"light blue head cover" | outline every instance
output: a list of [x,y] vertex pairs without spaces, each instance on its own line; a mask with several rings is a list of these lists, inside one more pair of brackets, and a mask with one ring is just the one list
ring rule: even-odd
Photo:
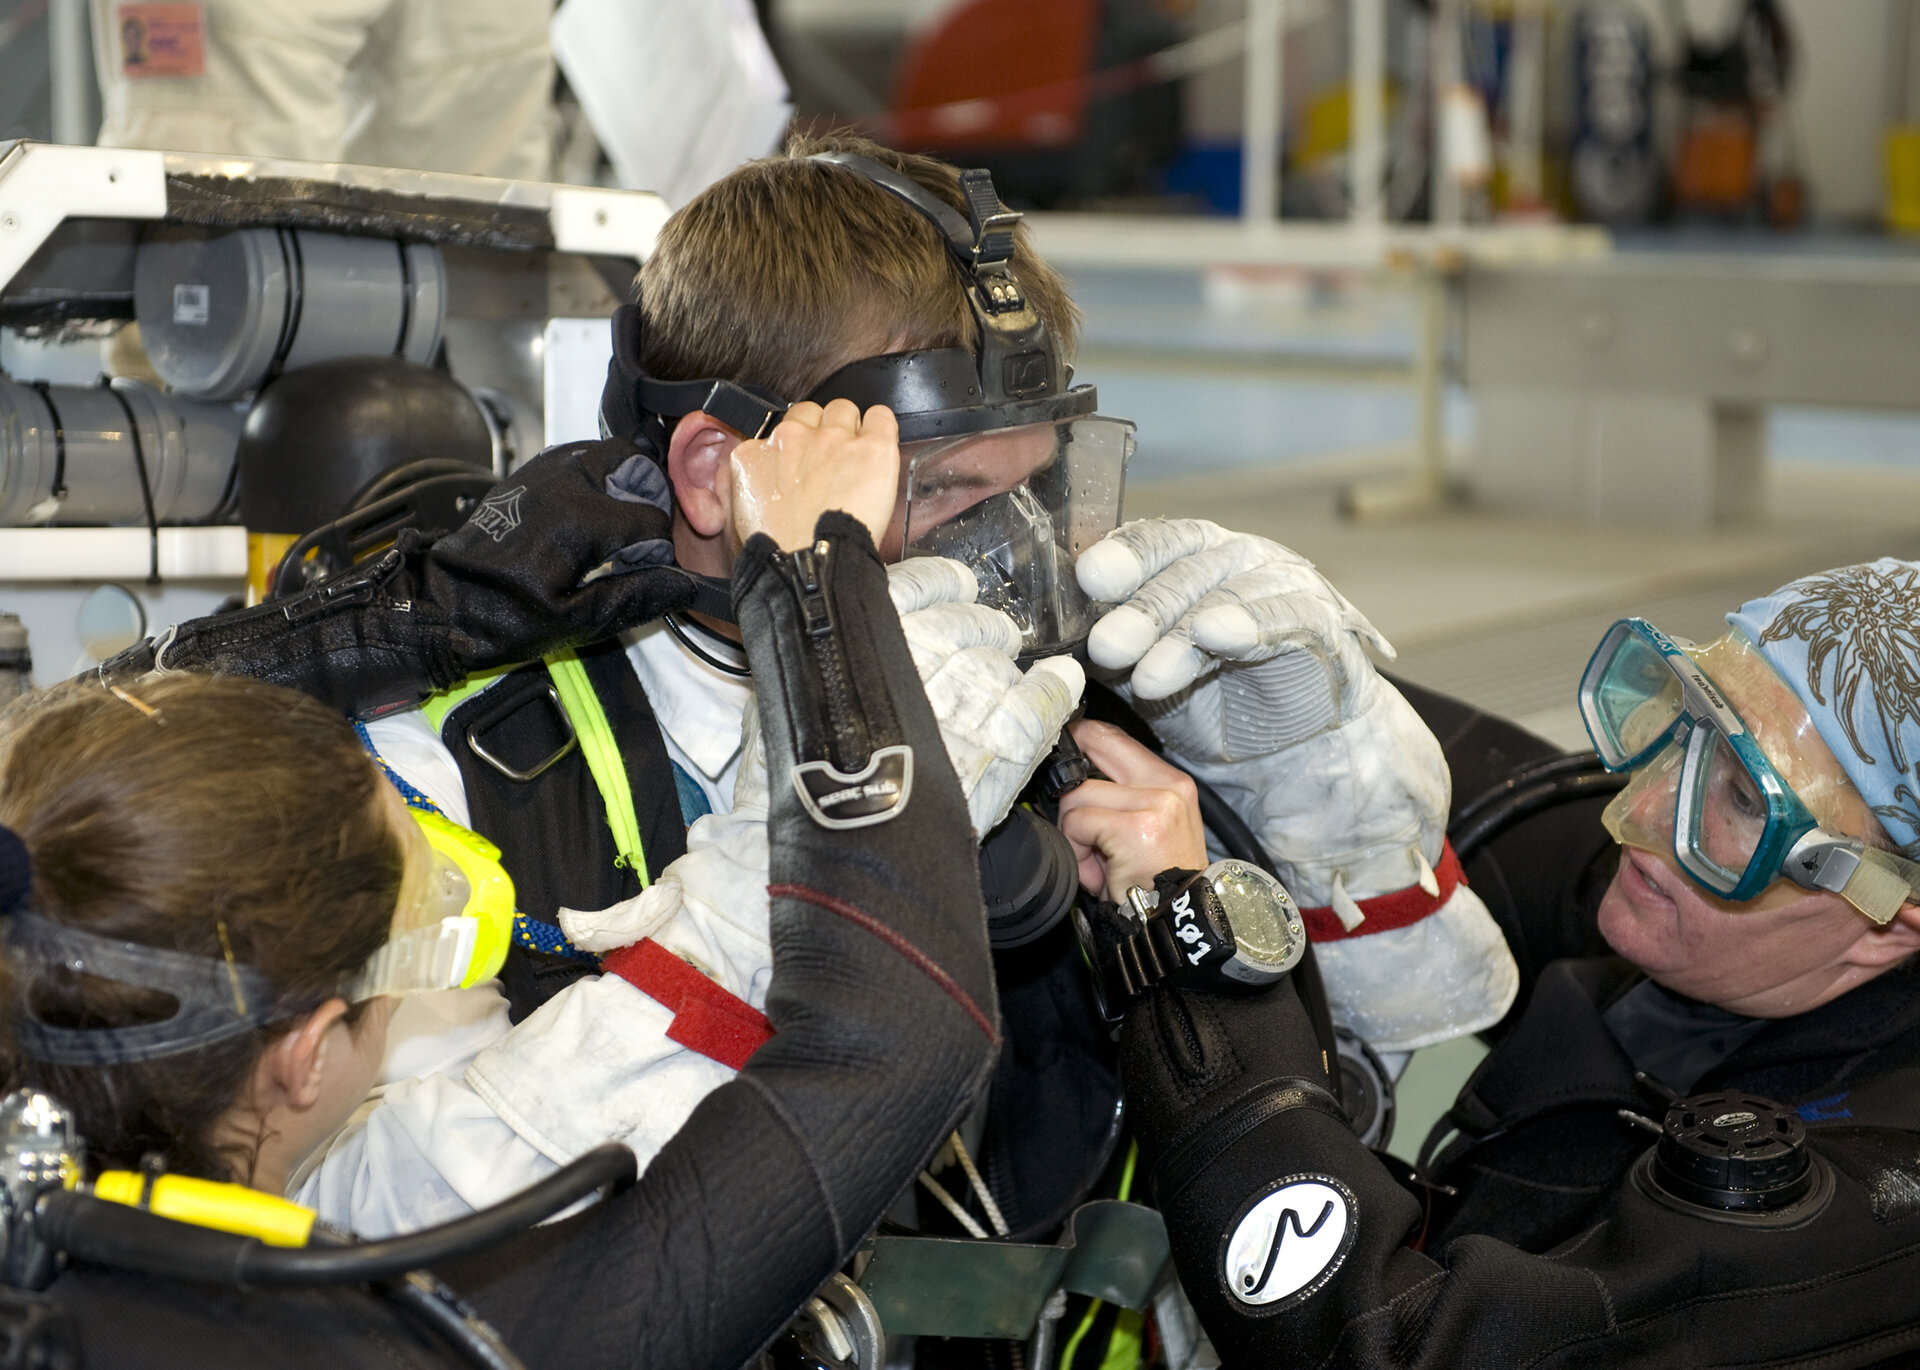
[[1752,643],[1802,700],[1816,728],[1903,855],[1920,858],[1920,563],[1885,558],[1801,578],[1727,616],[1727,620]]

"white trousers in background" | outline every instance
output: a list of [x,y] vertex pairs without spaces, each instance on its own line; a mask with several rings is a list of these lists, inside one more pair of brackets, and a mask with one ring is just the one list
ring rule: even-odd
[[[555,71],[548,35],[553,0],[214,0],[161,4],[92,0],[94,47],[103,105],[102,145],[334,161],[543,180],[550,175]],[[196,74],[171,74],[128,48],[147,31],[191,29],[197,18],[199,55]]]

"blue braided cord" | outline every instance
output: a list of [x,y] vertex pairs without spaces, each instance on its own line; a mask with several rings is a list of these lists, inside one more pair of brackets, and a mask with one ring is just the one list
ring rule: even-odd
[[598,957],[572,944],[558,927],[539,921],[524,913],[516,913],[513,928],[513,939],[516,945],[528,950],[597,963]]
[[[515,912],[512,937],[514,943],[525,949],[582,960],[597,962],[597,956],[573,945],[560,929],[521,912]],[[363,722],[354,718],[352,725],[365,750],[377,763],[388,780],[402,796],[409,807],[443,815],[439,805],[396,772],[376,748]]]
[[385,776],[401,795],[409,807],[444,815],[438,805],[429,797],[401,776],[378,751],[363,721],[354,718],[351,723],[366,752],[375,760]]

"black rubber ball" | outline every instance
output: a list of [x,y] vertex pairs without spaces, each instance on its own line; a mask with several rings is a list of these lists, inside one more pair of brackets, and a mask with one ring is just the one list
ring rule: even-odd
[[439,457],[490,468],[493,449],[492,431],[474,397],[446,372],[398,359],[364,357],[327,361],[281,374],[261,391],[246,418],[237,453],[241,519],[252,532],[302,534],[345,513],[357,493],[388,470],[410,463]]

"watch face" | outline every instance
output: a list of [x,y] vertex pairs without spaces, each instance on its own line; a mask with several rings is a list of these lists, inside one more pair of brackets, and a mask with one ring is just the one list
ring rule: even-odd
[[1236,861],[1220,862],[1210,873],[1233,934],[1236,951],[1247,960],[1278,969],[1288,968],[1297,956],[1304,937],[1295,908],[1281,886],[1263,872]]

